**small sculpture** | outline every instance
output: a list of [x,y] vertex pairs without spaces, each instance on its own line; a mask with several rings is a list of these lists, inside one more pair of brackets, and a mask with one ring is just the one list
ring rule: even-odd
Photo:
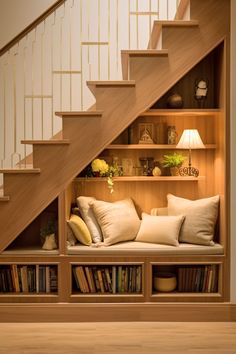
[[151,137],[151,135],[149,131],[145,128],[143,132],[139,141],[139,144],[152,144],[154,143]]
[[204,102],[207,96],[208,90],[208,81],[203,79],[199,79],[201,80],[196,80],[195,85],[195,98],[198,102],[199,107],[202,108],[204,106]]
[[182,108],[183,106],[183,100],[181,96],[177,93],[173,93],[175,94],[172,94],[168,97],[167,102],[167,106],[170,108]]

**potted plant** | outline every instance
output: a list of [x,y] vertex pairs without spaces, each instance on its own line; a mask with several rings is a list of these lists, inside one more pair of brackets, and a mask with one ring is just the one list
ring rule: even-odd
[[56,231],[55,221],[51,219],[50,218],[40,229],[40,236],[43,242],[43,244],[42,249],[47,250],[52,250],[57,248],[55,233]]
[[173,176],[178,176],[179,174],[179,169],[182,165],[186,158],[186,157],[181,154],[175,152],[175,153],[164,155],[163,159],[162,164],[164,168],[169,168],[170,170],[170,174]]

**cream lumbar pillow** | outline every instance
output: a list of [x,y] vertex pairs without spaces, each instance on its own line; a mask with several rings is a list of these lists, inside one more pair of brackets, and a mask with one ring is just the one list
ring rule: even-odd
[[196,200],[190,200],[178,197],[171,194],[167,194],[168,204],[168,215],[185,215],[185,220],[181,229],[179,241],[188,243],[204,245],[214,245],[213,239],[215,226],[218,214],[219,197],[218,195],[213,197]]
[[79,208],[81,215],[87,226],[90,232],[92,239],[94,243],[97,243],[102,241],[102,232],[98,223],[96,219],[92,208],[90,204],[91,201],[95,201],[96,199],[92,197],[81,196],[77,198],[77,204]]
[[104,242],[106,246],[114,244],[120,242],[134,240],[138,232],[140,225],[140,220],[138,216],[134,205],[132,199],[124,199],[126,200],[119,201],[112,203],[101,201],[91,201],[90,205],[92,206],[94,213],[102,231]]
[[142,213],[142,220],[140,228],[137,236],[135,241],[141,242],[156,243],[165,244],[174,246],[178,246],[179,244],[178,240],[181,227],[184,220],[184,216],[155,216],[149,215],[145,213]]
[[79,216],[75,215],[72,214],[70,218],[69,222],[68,222],[74,234],[78,241],[85,245],[91,245],[92,241],[90,233],[84,221]]

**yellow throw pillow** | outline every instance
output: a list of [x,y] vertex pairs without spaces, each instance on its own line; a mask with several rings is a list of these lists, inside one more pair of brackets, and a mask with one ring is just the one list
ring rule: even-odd
[[79,216],[75,215],[72,214],[69,221],[69,224],[74,234],[78,241],[85,245],[91,245],[92,241],[90,233],[84,221]]

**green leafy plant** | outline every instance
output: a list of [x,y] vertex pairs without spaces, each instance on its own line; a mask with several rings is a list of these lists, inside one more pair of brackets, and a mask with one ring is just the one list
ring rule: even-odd
[[43,239],[47,236],[51,234],[54,234],[56,230],[55,224],[54,220],[51,219],[47,221],[40,229],[40,235]]
[[163,167],[167,168],[176,167],[181,167],[183,163],[186,159],[186,157],[181,154],[174,152],[176,153],[170,154],[165,155],[164,154],[162,163]]

